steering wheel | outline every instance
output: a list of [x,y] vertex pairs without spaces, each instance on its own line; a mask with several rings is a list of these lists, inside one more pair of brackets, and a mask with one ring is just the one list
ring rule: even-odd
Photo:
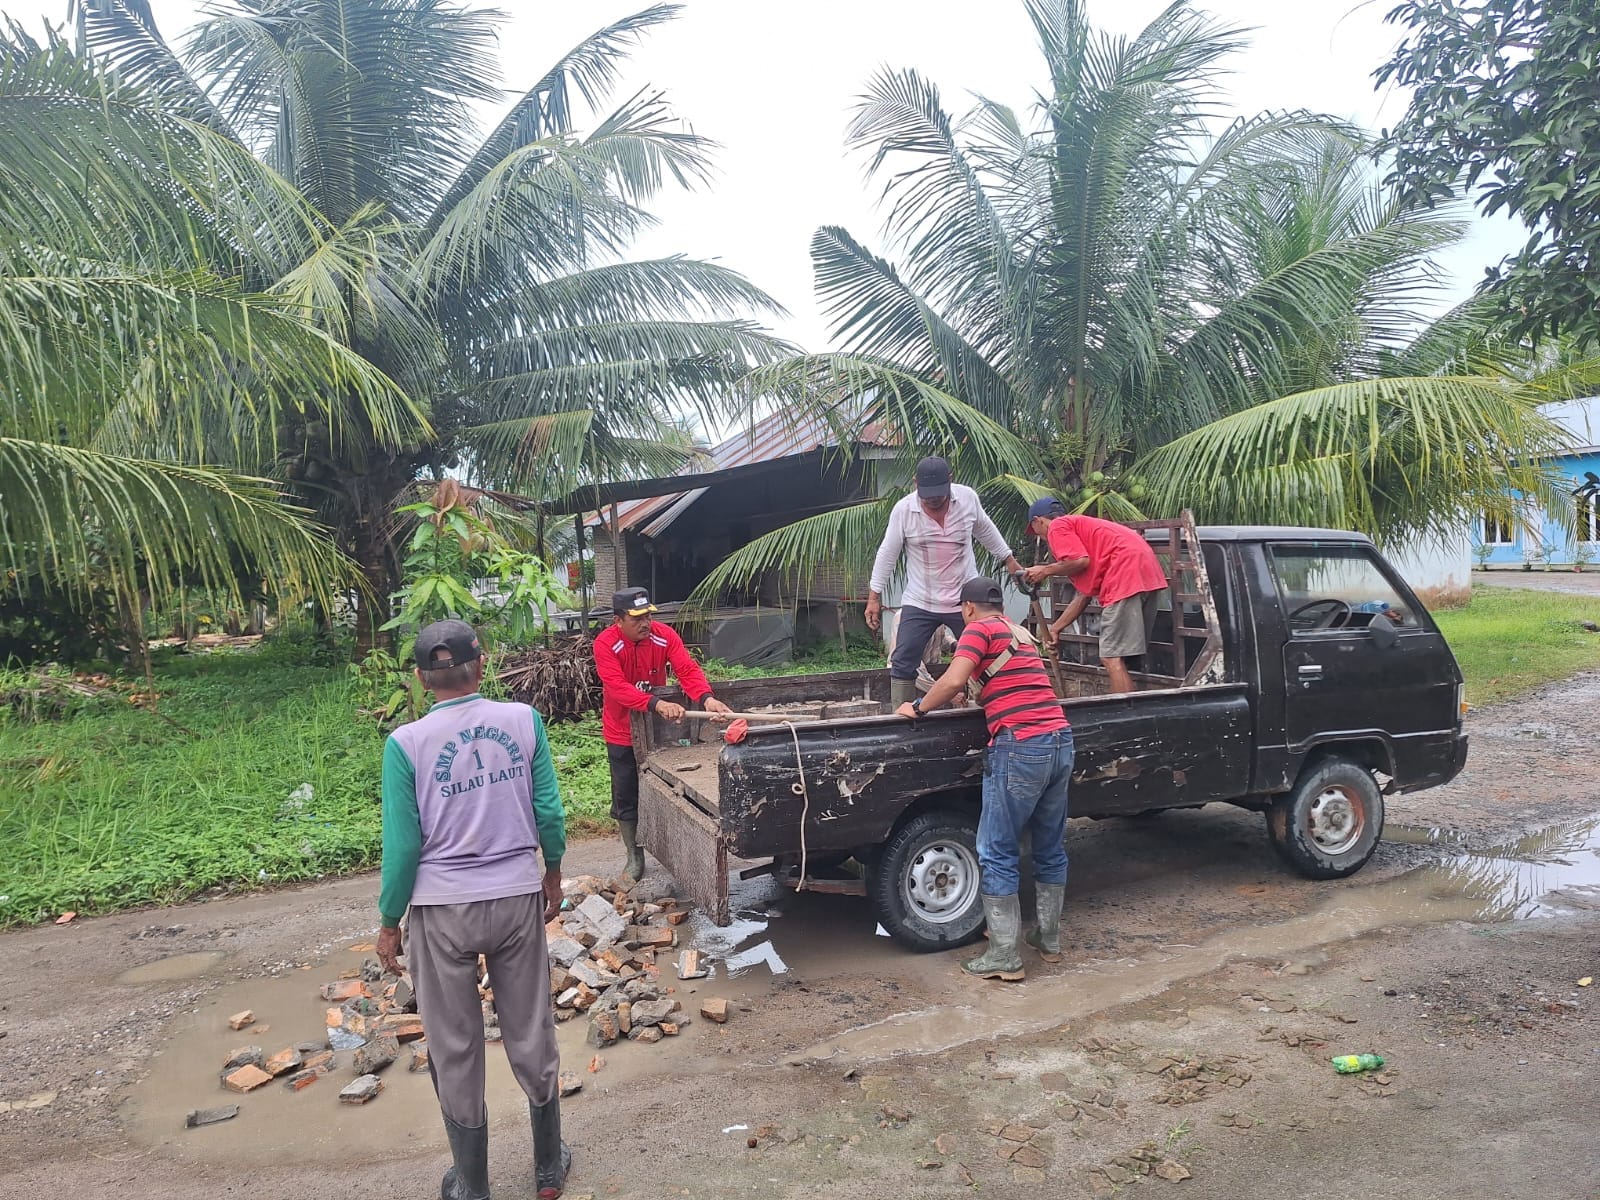
[[[1326,598],[1309,602],[1291,611],[1288,618],[1290,624],[1303,631],[1320,631],[1343,625],[1353,612],[1351,606],[1343,600],[1335,598]],[[1301,625],[1300,621],[1308,614],[1314,614]]]

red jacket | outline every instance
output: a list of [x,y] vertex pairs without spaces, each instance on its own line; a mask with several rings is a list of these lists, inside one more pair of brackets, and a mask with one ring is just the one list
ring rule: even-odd
[[713,692],[700,665],[692,658],[679,635],[670,626],[652,621],[648,635],[639,642],[631,641],[616,623],[597,636],[593,645],[596,668],[603,687],[603,740],[612,745],[631,745],[630,712],[648,709],[651,700],[650,689],[665,684],[669,665],[675,673],[684,692],[698,706]]

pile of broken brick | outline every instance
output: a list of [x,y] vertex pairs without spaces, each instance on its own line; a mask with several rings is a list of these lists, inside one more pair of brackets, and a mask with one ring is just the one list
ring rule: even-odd
[[[556,1020],[564,1022],[584,1013],[589,1019],[588,1041],[598,1048],[612,1045],[622,1038],[649,1044],[676,1035],[690,1022],[669,987],[661,986],[657,954],[677,948],[677,928],[689,914],[674,898],[636,902],[625,887],[586,874],[566,882],[564,912],[546,926],[551,990]],[[230,1053],[219,1076],[224,1089],[247,1094],[279,1078],[289,1090],[300,1091],[335,1069],[339,1053],[351,1051],[356,1078],[337,1094],[341,1103],[366,1104],[383,1090],[380,1074],[399,1059],[402,1045],[410,1044],[410,1071],[427,1070],[429,1053],[410,980],[384,972],[374,958],[320,988],[320,998],[327,1004],[325,1040],[295,1043],[269,1055],[258,1045],[243,1045]],[[501,1040],[491,980],[480,958],[480,988],[486,1041]],[[708,973],[697,950],[685,949],[677,956],[676,973],[680,980],[704,978]],[[189,1113],[190,1127],[227,1120],[238,1113],[237,1105]],[[718,1024],[727,1021],[728,1002],[715,997],[702,1000],[699,1014]],[[269,1031],[248,1010],[230,1017],[230,1028],[256,1035]],[[365,943],[350,949],[361,951],[374,949]]]
[[[363,1105],[383,1090],[379,1073],[399,1059],[402,1044],[411,1044],[411,1071],[426,1070],[428,1059],[423,1027],[409,980],[386,973],[375,960],[365,959],[361,968],[346,971],[340,980],[322,985],[320,999],[337,1005],[327,1009],[325,1040],[298,1042],[267,1056],[260,1045],[241,1046],[230,1053],[219,1076],[225,1089],[247,1094],[281,1077],[289,1090],[301,1091],[335,1069],[338,1052],[354,1051],[353,1064],[357,1078],[338,1093],[340,1102]],[[248,1010],[231,1016],[229,1023],[232,1029],[258,1034],[267,1032],[268,1026],[254,1025],[254,1014]]]
[[[561,915],[546,926],[552,994],[557,1021],[568,1021],[584,1013],[588,1018],[587,1042],[600,1049],[624,1039],[649,1044],[677,1035],[690,1022],[671,986],[663,986],[658,956],[678,947],[677,929],[689,914],[670,896],[654,901],[635,900],[626,888],[585,874],[568,881],[563,888],[568,900]],[[676,958],[678,980],[703,979],[708,973],[697,950],[683,949]],[[727,1021],[728,1005],[721,997],[703,999],[699,1014],[719,1024]]]

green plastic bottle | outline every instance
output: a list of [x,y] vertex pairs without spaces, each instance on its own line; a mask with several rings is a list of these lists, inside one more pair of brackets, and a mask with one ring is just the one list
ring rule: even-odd
[[1331,1060],[1337,1072],[1343,1074],[1353,1074],[1381,1068],[1386,1063],[1382,1056],[1375,1054],[1351,1054],[1335,1056]]

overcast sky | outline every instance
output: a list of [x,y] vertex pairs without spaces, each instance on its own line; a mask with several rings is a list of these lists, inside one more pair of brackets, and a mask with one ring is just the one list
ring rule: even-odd
[[[679,252],[722,261],[746,274],[790,310],[777,328],[809,349],[824,348],[828,333],[813,301],[808,243],[818,225],[841,224],[867,243],[880,248],[879,221],[859,158],[845,156],[842,136],[854,100],[879,66],[915,67],[940,86],[947,107],[960,112],[972,91],[1023,109],[1044,81],[1033,35],[1020,0],[876,0],[688,0],[679,19],[655,31],[636,55],[619,98],[645,85],[665,90],[676,110],[696,131],[721,143],[714,185],[692,195],[668,194],[654,207],[663,224],[637,247],[643,256]],[[1388,0],[1358,4],[1356,0],[1201,0],[1200,6],[1223,20],[1254,30],[1250,47],[1233,61],[1228,93],[1238,113],[1308,107],[1375,129],[1397,119],[1404,107],[1403,95],[1375,92],[1371,75],[1400,37],[1381,22]],[[503,62],[508,87],[523,90],[556,58],[594,29],[645,6],[648,0],[503,0]],[[1465,297],[1487,268],[1526,239],[1519,225],[1476,219],[1473,235],[1443,261],[1453,279],[1451,300]],[[1164,8],[1164,0],[1091,0],[1091,16],[1103,29],[1133,34]],[[202,6],[189,0],[151,0],[162,31],[177,44]],[[0,0],[0,10],[34,27],[44,18],[63,20],[66,0]]]

